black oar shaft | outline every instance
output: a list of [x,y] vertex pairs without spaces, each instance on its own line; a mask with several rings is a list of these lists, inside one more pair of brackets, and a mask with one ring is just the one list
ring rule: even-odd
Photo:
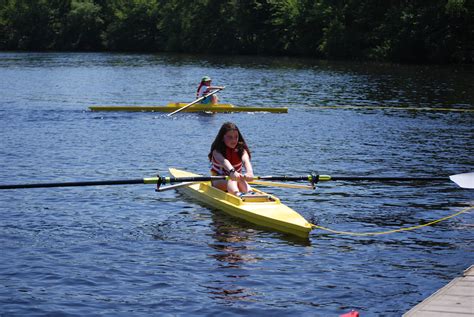
[[395,177],[387,176],[389,177],[367,176],[331,176],[330,180],[335,181],[411,181],[446,181],[450,179],[447,177]]
[[199,177],[155,177],[138,179],[120,180],[96,181],[65,182],[41,183],[18,184],[4,185],[0,185],[0,189],[11,189],[34,188],[68,187],[94,186],[115,185],[149,184],[158,184],[156,183],[164,184],[168,183],[189,182],[197,182],[214,180],[225,179],[228,177],[224,176],[201,176]]
[[0,185],[0,189],[10,189],[33,188],[37,188],[60,187],[71,187],[92,186],[115,185],[143,184],[144,184],[144,179],[135,179],[133,180],[121,180],[99,181],[92,181],[72,182],[50,183],[40,183],[22,184],[4,185]]

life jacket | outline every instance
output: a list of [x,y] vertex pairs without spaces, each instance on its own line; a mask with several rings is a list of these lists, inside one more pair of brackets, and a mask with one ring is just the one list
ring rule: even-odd
[[[242,171],[242,165],[243,165],[241,157],[240,157],[237,149],[233,149],[226,147],[226,152],[224,156],[232,165],[236,172],[241,173]],[[213,155],[211,161],[211,173],[215,173],[217,175],[228,175],[229,173],[224,167],[223,165],[218,162],[215,158],[213,153]]]

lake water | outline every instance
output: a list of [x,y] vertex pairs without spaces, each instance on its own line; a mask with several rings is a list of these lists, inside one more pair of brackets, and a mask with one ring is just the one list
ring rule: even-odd
[[[256,175],[304,175],[312,171],[330,175],[393,176],[445,176],[474,170],[474,66],[417,66],[317,61],[283,58],[119,54],[0,53],[0,183],[19,183],[127,179],[166,175],[170,166],[208,174],[207,153],[223,121],[237,123],[252,151],[252,160]],[[0,316],[147,316],[151,315],[204,316],[274,315],[283,316],[335,316],[356,309],[364,316],[399,316],[474,264],[474,217],[471,211],[429,227],[379,236],[338,235],[315,229],[306,241],[241,222],[173,191],[155,193],[153,185],[112,186],[14,190],[0,190]],[[322,182],[315,191],[265,187],[311,222],[336,230],[356,233],[385,231],[422,224],[459,212],[474,205],[474,190],[461,189],[451,182],[439,183]],[[227,86],[219,95],[222,101],[244,106],[289,107],[288,114],[250,113],[224,114],[178,114],[171,118],[159,113],[104,113],[87,111],[90,105],[164,105],[173,101],[193,102],[197,85],[203,74],[213,77],[213,84]],[[468,109],[472,112],[396,110],[392,107]],[[338,105],[360,106],[355,110],[321,108]],[[370,109],[369,106],[384,106],[390,109]]]

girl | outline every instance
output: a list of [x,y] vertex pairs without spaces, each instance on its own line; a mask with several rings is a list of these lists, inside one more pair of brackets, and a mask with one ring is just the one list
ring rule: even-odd
[[[204,76],[201,81],[201,82],[198,87],[197,92],[197,98],[201,97],[217,89],[224,89],[224,87],[218,86],[211,86],[211,78],[207,76]],[[211,104],[213,105],[218,103],[218,99],[217,94],[212,95],[205,98],[201,101],[201,104]]]
[[[252,190],[247,182],[253,180],[253,171],[250,159],[251,158],[250,151],[244,139],[236,125],[230,122],[226,122],[221,127],[212,145],[208,156],[211,163],[211,175],[229,175],[231,180],[217,180],[212,182],[213,186],[220,189],[235,195],[239,196]],[[242,174],[242,168],[246,170],[246,174]]]

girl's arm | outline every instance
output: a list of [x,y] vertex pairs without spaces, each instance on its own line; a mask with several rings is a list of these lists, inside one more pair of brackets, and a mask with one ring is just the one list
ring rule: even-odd
[[253,179],[254,174],[253,173],[253,168],[251,163],[250,158],[246,150],[243,154],[242,157],[242,161],[246,172],[245,177],[246,180],[248,181],[252,181]]
[[206,92],[210,92],[210,90],[223,89],[225,88],[222,86],[208,86]]
[[233,167],[231,163],[219,152],[215,150],[213,152],[213,156],[216,161],[223,166],[225,170],[230,171]]
[[[225,170],[230,171],[234,169],[233,165],[219,152],[215,150],[213,152],[214,159],[223,166]],[[250,167],[251,174],[252,178],[253,176],[252,167],[247,153],[245,151],[243,157],[242,155],[242,160],[246,171],[248,172]],[[240,179],[244,177],[242,174],[234,170],[234,172],[229,174],[230,178],[235,181]],[[249,163],[245,163],[244,156],[246,155],[247,159],[245,160]]]

